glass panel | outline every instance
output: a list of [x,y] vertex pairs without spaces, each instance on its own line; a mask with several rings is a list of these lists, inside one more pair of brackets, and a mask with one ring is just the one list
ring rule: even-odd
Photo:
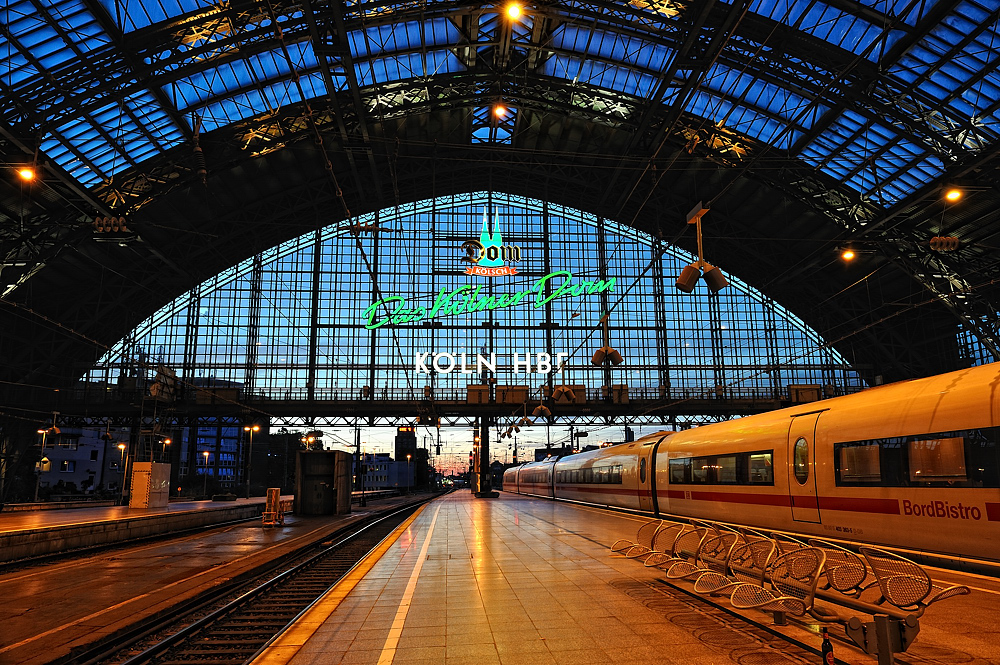
[[964,451],[964,437],[951,437],[950,438],[915,440],[909,442],[909,469],[911,482],[949,481],[960,482],[965,482],[967,478]]
[[715,464],[717,477],[717,482],[721,484],[735,484],[738,482],[737,471],[737,457],[735,456],[718,457]]
[[757,453],[749,455],[749,482],[752,484],[762,484],[773,485],[773,476],[772,453]]
[[808,459],[809,449],[808,442],[803,438],[799,438],[796,442],[794,446],[793,462],[794,466],[794,474],[796,479],[800,485],[804,485],[808,479],[809,475]]
[[849,446],[839,447],[839,470],[840,478],[843,482],[854,483],[881,483],[881,471],[879,455],[879,448],[877,444],[867,445]]

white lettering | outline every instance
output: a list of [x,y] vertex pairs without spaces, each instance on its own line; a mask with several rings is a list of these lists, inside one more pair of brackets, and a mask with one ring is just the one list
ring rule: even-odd
[[423,353],[417,352],[415,355],[415,371],[418,373],[430,374],[430,371],[426,364],[425,365],[427,358],[432,354],[428,353]]
[[488,361],[481,355],[477,353],[477,372],[481,374],[484,370],[484,366],[489,371],[496,373],[496,353],[490,353],[490,360]]
[[569,356],[569,354],[564,352],[556,353],[556,361],[557,373],[562,373],[564,368],[566,364],[566,360]]
[[[456,365],[456,359],[454,355],[450,353],[439,353],[434,355],[433,366],[438,372],[446,374],[452,372]],[[439,364],[439,362],[443,357],[451,362],[446,368],[442,368]]]
[[551,373],[552,370],[551,357],[547,352],[543,352],[536,355],[537,372],[545,374]]
[[513,369],[514,373],[521,373],[522,371],[521,367],[524,367],[523,372],[527,373],[531,373],[531,357],[530,353],[525,353],[523,363],[520,359],[520,352],[514,352],[514,362]]

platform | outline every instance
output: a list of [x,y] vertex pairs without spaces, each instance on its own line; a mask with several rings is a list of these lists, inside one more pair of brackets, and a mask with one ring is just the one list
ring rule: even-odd
[[[465,490],[435,501],[397,531],[395,540],[360,565],[255,660],[253,665],[428,664],[523,665],[785,663],[819,662],[820,637],[801,627],[787,630],[793,641],[767,627],[768,615],[742,617],[662,582],[663,573],[609,553],[608,544],[620,537],[633,535],[643,518],[576,505],[501,493],[500,499],[475,499]],[[931,607],[921,621],[922,633],[902,659],[911,662],[999,663],[995,645],[1000,644],[1000,580],[960,574],[961,582],[975,587],[973,594]],[[875,663],[875,659],[837,643],[838,663]]]
[[223,502],[203,501],[175,502],[161,508],[140,509],[123,506],[110,506],[24,512],[0,513],[0,562],[53,554],[70,550],[107,545],[145,537],[161,535],[198,527],[244,519],[260,515],[265,501],[264,496]]
[[58,660],[73,651],[121,631],[146,618],[160,614],[208,589],[254,573],[269,561],[284,556],[307,543],[324,538],[373,513],[409,503],[415,497],[398,497],[370,502],[368,508],[355,507],[350,515],[305,517],[287,516],[285,526],[263,529],[259,522],[247,521],[204,532],[184,534],[102,552],[86,552],[26,568],[0,571],[0,627],[0,665],[42,665]]

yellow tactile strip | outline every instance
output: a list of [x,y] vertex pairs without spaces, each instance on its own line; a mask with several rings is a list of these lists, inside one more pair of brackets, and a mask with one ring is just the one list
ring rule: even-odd
[[307,611],[297,622],[277,639],[253,661],[254,665],[287,665],[320,627],[325,623],[354,588],[370,571],[397,540],[410,526],[422,512],[427,504],[425,504],[401,524]]

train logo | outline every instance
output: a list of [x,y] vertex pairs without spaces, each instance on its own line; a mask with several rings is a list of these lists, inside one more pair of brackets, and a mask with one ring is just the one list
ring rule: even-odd
[[482,228],[479,241],[469,240],[464,242],[461,247],[465,254],[461,260],[472,265],[466,268],[465,274],[490,277],[517,274],[517,269],[504,263],[516,263],[521,261],[521,248],[515,245],[504,245],[499,226],[499,212],[495,211],[494,220],[491,233],[488,227],[488,214],[484,208],[483,213]]

